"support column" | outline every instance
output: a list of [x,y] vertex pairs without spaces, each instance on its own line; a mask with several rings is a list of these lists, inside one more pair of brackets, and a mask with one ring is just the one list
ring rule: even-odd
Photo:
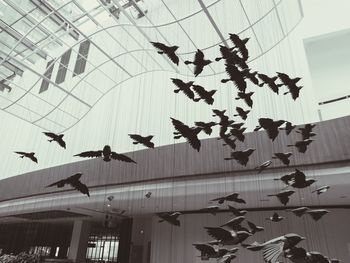
[[90,235],[90,222],[79,220],[78,220],[74,222],[74,223],[71,240],[69,249],[68,258],[74,262],[85,262],[89,235]]
[[132,227],[133,223],[133,219],[129,218],[125,219],[123,219],[120,225],[120,229],[119,244],[118,251],[117,262],[124,263],[129,263],[130,249],[131,241]]

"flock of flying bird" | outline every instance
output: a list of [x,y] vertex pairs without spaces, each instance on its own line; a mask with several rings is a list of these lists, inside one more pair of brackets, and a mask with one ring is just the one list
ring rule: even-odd
[[[224,263],[229,263],[236,257],[237,247],[229,249],[222,246],[240,245],[251,251],[263,251],[264,262],[275,263],[281,255],[296,263],[335,263],[341,261],[334,259],[330,259],[318,252],[307,251],[303,248],[297,246],[299,242],[305,239],[299,235],[291,233],[275,238],[263,243],[255,242],[249,245],[242,242],[259,231],[264,231],[263,227],[256,225],[244,217],[246,210],[239,210],[228,204],[228,209],[235,217],[223,225],[216,227],[205,227],[206,233],[216,240],[204,243],[193,244],[201,253],[201,259],[214,258]],[[249,108],[253,107],[253,92],[247,92],[248,81],[260,88],[265,86],[278,95],[282,87],[286,88],[283,94],[291,94],[292,99],[296,100],[302,87],[297,84],[302,78],[292,78],[285,73],[277,72],[275,76],[271,76],[251,70],[248,65],[249,52],[246,45],[250,38],[242,39],[237,34],[230,34],[231,47],[220,45],[220,51],[221,57],[215,58],[216,62],[224,60],[226,71],[228,77],[221,80],[222,84],[231,81],[237,90],[236,100],[243,100]],[[226,110],[212,109],[213,116],[219,120],[209,122],[197,121],[190,127],[178,119],[170,118],[175,130],[173,134],[175,139],[185,138],[194,150],[200,151],[201,142],[198,136],[201,132],[211,136],[214,126],[219,126],[219,135],[218,140],[222,140],[224,146],[228,146],[232,150],[230,156],[224,160],[235,160],[238,164],[246,166],[250,157],[257,149],[236,150],[236,143],[245,141],[245,133],[244,122],[248,117],[249,111],[237,106],[235,117],[241,117],[242,123],[232,119],[226,114]],[[288,136],[294,130],[301,135],[301,139],[286,147],[295,147],[301,153],[305,153],[316,135],[313,131],[315,124],[308,124],[298,129],[291,122],[283,120],[274,120],[270,118],[259,118],[259,124],[254,130],[264,129],[270,139],[274,141],[283,129]],[[301,170],[296,170],[277,179],[288,187],[278,192],[268,196],[277,198],[285,207],[296,189],[307,188],[317,180],[307,178]],[[208,90],[204,87],[196,84],[192,81],[186,82],[176,78],[170,79],[175,86],[174,93],[182,93],[194,102],[204,101],[208,106],[213,104],[216,90]],[[132,158],[114,151],[107,144],[102,150],[88,151],[73,155],[85,158],[101,158],[106,162],[116,160],[131,163],[136,163]],[[88,187],[80,181],[82,174],[78,173],[53,183],[47,186],[60,188],[68,185],[86,195],[90,196]],[[194,76],[196,77],[209,65],[214,62],[206,58],[203,52],[198,49],[192,61],[185,61],[185,65],[194,65]],[[284,166],[289,166],[292,152],[277,152],[268,160],[256,167],[257,172],[261,173],[272,164],[272,159],[279,160]],[[170,46],[157,42],[150,42],[159,52],[167,56],[174,64],[179,65],[179,58],[176,54],[179,46]],[[316,222],[330,211],[323,209],[310,209],[306,207],[300,207],[289,211],[300,217],[308,213]],[[166,212],[156,214],[161,218],[159,222],[165,221],[176,226],[180,226],[179,216],[182,212]],[[154,148],[153,136],[143,136],[136,134],[128,134],[135,144],[141,144],[149,148]],[[226,202],[246,203],[236,192],[228,195],[211,200],[222,204]],[[50,138],[49,142],[56,141],[61,147],[66,148],[66,144],[63,139],[63,134],[56,134],[49,132],[43,133]],[[22,158],[26,157],[34,162],[38,162],[34,152],[15,152]],[[221,210],[219,206],[210,206],[200,210],[214,215]],[[275,213],[266,220],[278,222],[285,218]],[[323,186],[313,191],[319,194],[325,193],[330,186]],[[245,220],[249,229],[241,225]],[[150,198],[152,193],[148,192],[145,197]]]

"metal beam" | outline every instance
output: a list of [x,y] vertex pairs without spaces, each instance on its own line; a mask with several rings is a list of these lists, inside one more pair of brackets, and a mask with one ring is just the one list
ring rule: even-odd
[[13,72],[17,75],[22,77],[23,73],[23,70],[19,68],[15,65],[13,64],[8,61],[1,62],[4,60],[1,56],[0,58],[0,63],[9,70]]
[[209,12],[207,8],[203,2],[202,0],[198,0],[199,4],[200,4],[202,9],[206,15],[210,22],[214,28],[216,32],[219,36],[221,40],[224,44],[225,46],[229,48],[228,44],[227,44],[226,40],[222,34],[220,30],[212,17]]
[[[92,106],[71,93],[67,91],[45,76],[37,72],[31,67],[27,65],[21,61],[14,57],[11,57],[13,60],[24,68],[30,71],[41,78],[45,79],[47,81],[51,84],[55,86],[63,92],[72,97],[81,103],[85,105],[89,108],[93,107]],[[7,56],[7,54],[1,50],[0,49],[0,53],[1,53]]]

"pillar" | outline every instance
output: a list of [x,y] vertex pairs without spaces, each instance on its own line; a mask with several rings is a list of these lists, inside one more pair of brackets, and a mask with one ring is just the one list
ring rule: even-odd
[[86,258],[86,254],[88,242],[88,240],[90,233],[90,222],[80,220],[76,220],[74,223],[70,245],[69,249],[68,258],[74,262],[85,262]]

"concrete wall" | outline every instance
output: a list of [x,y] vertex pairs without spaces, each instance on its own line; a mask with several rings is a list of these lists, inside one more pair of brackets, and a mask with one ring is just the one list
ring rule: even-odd
[[[265,218],[271,216],[274,211],[247,212],[246,218],[260,226],[265,226],[265,231],[258,233],[253,236],[248,238],[245,243],[251,243],[254,241],[263,242],[287,233],[297,233],[307,238],[306,240],[301,242],[300,246],[310,251],[318,251],[332,258],[338,258],[345,262],[349,262],[350,258],[350,228],[347,226],[350,219],[350,210],[342,209],[332,209],[330,214],[325,215],[320,221],[314,222],[307,214],[305,217],[299,218],[289,212],[282,211],[278,211],[279,214],[286,217],[286,220],[276,223],[266,221]],[[188,214],[180,216],[181,227],[174,227],[166,223],[158,223],[158,217],[153,217],[152,234],[151,262],[156,263],[178,263],[189,262],[198,263],[202,262],[215,263],[215,258],[205,262],[200,260],[200,252],[195,249],[191,244],[205,242],[212,240],[207,234],[203,228],[205,226],[219,226],[234,217],[228,213],[220,213],[215,216],[206,214]],[[239,246],[238,256],[233,262],[239,263],[254,262],[263,262],[262,253],[249,251]],[[244,221],[241,226],[247,226]]]

